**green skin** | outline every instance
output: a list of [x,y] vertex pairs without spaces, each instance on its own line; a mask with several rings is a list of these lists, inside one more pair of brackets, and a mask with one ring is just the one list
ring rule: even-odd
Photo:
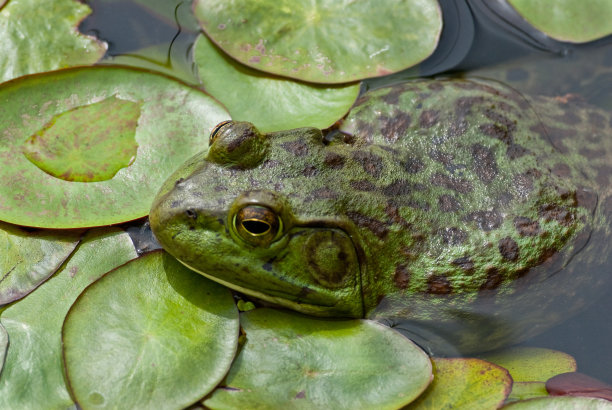
[[[191,269],[245,294],[305,313],[324,316],[373,318],[430,330],[463,352],[496,347],[534,335],[582,307],[607,281],[609,219],[612,130],[609,114],[582,103],[561,98],[525,97],[499,83],[476,80],[421,80],[371,92],[360,98],[336,136],[324,139],[319,129],[303,128],[262,135],[249,123],[232,122],[220,127],[209,150],[192,158],[168,180],[155,201],[150,214],[151,227],[164,248]],[[251,234],[244,208],[264,211],[273,230],[260,236]],[[422,336],[423,343],[438,343],[427,336]]]

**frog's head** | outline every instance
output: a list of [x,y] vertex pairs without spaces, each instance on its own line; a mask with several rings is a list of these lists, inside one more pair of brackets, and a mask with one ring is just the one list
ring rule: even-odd
[[151,228],[165,249],[188,267],[229,287],[260,299],[310,314],[359,317],[364,314],[360,285],[359,253],[351,239],[350,229],[337,219],[333,204],[319,197],[314,199],[310,193],[322,187],[319,178],[310,178],[307,169],[315,164],[322,165],[324,160],[320,157],[325,147],[321,131],[312,127],[262,135],[252,124],[244,122],[223,122],[212,131],[209,150],[192,158],[168,180],[155,199],[150,215]]

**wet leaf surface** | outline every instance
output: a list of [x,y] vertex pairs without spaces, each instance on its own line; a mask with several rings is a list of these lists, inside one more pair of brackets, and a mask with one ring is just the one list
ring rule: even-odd
[[26,140],[23,146],[23,153],[29,160],[45,172],[57,178],[68,181],[89,182],[109,180],[122,168],[128,167],[135,159],[138,146],[135,140],[135,133],[140,115],[140,104],[112,96],[99,102],[78,107],[57,115],[40,130]]
[[612,409],[612,403],[608,401],[601,399],[578,397],[548,397],[531,399],[512,403],[503,407],[503,409],[522,410],[607,410]]
[[469,409],[497,409],[504,401],[511,389],[512,380],[506,370],[489,362],[477,359],[453,358],[449,359],[441,358],[433,358],[434,380],[424,393],[414,402],[404,408],[409,409]]
[[0,0],[0,53],[0,82],[28,74],[48,71],[71,66],[84,65],[91,65],[100,59],[106,51],[106,44],[91,37],[80,34],[77,29],[78,23],[90,13],[89,7],[75,0],[46,0],[43,7],[38,0],[10,0],[3,8]]
[[[91,67],[65,70],[52,73],[21,78],[0,86],[0,97],[7,107],[0,115],[0,176],[5,183],[0,186],[0,219],[22,225],[53,228],[66,228],[112,224],[134,219],[147,215],[153,198],[163,181],[188,158],[207,147],[210,129],[229,116],[220,105],[205,93],[167,77],[140,70],[117,67]],[[126,104],[138,104],[140,112],[134,138],[138,148],[134,162],[126,168],[121,168],[110,180],[88,183],[67,181],[50,175],[28,160],[22,152],[24,142],[53,121],[59,115],[68,112],[74,114],[100,114],[98,104],[110,105],[114,112],[119,100],[122,108]],[[115,113],[90,119],[95,122],[108,123],[108,129],[115,131]],[[88,122],[84,119],[70,122],[75,128],[69,131],[76,136],[86,131]],[[127,126],[128,135],[135,115],[134,105],[128,105]],[[103,157],[102,150],[108,149],[100,147],[89,151]],[[56,121],[53,125],[67,129],[69,125]]]
[[26,232],[18,227],[0,222],[0,248],[2,252],[0,256],[0,306],[21,298],[29,293],[53,274],[73,251],[79,240],[80,232],[72,231],[63,232],[51,231]]
[[576,360],[571,356],[562,352],[550,349],[534,347],[516,347],[489,353],[478,356],[483,359],[494,363],[507,369],[515,382],[542,382],[558,374],[576,370]]
[[612,401],[612,386],[601,381],[584,374],[576,372],[569,372],[554,376],[546,381],[546,388],[551,396],[564,395],[593,397],[600,398]]
[[85,287],[111,269],[135,257],[136,253],[128,235],[123,231],[106,229],[90,231],[62,270],[25,298],[10,306],[1,313],[0,320],[9,334],[10,342],[5,364],[0,379],[0,408],[13,409],[40,408],[43,403],[45,408],[66,408],[73,404],[65,384],[63,370],[61,352],[61,329],[64,318],[73,302]]
[[339,2],[335,0],[318,0],[310,2],[289,1],[207,0],[197,0],[194,4],[194,12],[207,34],[218,46],[240,62],[259,70],[305,81],[320,83],[343,83],[393,73],[417,64],[431,54],[436,47],[442,27],[441,14],[438,3],[432,0],[413,0],[409,2],[391,1],[382,3],[374,0],[354,2]]
[[207,92],[219,99],[228,109],[233,119],[253,122],[263,132],[269,132],[309,126],[320,128],[327,128],[346,114],[358,95],[360,84],[338,87],[316,86],[262,73],[242,65],[223,53],[205,36],[201,35],[196,43],[194,56],[202,83]]
[[518,11],[521,16],[536,28],[553,38],[562,41],[581,43],[591,41],[612,34],[612,3],[608,0],[591,0],[587,2],[581,2],[573,0],[558,0],[546,4],[546,7],[542,7],[542,2],[538,0],[507,0]]
[[66,318],[63,330],[64,357],[71,390],[78,404],[85,408],[175,408],[179,409],[195,402],[213,389],[227,373],[236,352],[239,326],[237,310],[229,290],[191,271],[162,250],[147,254],[109,273],[85,290],[75,303]]
[[337,321],[318,319],[284,311],[268,309],[257,309],[241,314],[241,325],[246,334],[246,340],[221,388],[217,388],[203,404],[211,409],[276,408],[320,408],[349,409],[372,408],[382,409],[397,408],[413,400],[424,390],[431,380],[431,364],[429,359],[418,347],[398,333],[376,322],[363,320]]

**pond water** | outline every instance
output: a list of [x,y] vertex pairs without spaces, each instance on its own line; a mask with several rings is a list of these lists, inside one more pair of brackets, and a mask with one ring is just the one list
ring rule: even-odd
[[[549,82],[543,85],[550,95],[580,94],[590,102],[610,109],[612,102],[611,92],[612,76],[608,73],[594,74],[590,67],[593,61],[600,61],[612,67],[612,41],[605,39],[585,47],[572,47],[544,39],[528,32],[514,20],[502,21],[494,15],[494,2],[475,0],[468,3],[444,1],[446,25],[441,49],[421,67],[421,74],[433,75],[452,68],[454,75],[468,75],[495,76],[495,71],[487,69],[501,62],[514,68],[515,79],[520,80],[521,68],[530,67],[548,74]],[[191,15],[189,2],[181,3],[171,14],[173,18],[163,17],[169,13],[163,10],[154,11],[144,8],[135,1],[88,1],[95,12],[80,25],[81,32],[94,35],[110,44],[105,60],[136,65],[165,67],[186,80],[195,79],[194,67],[190,59],[191,47],[198,33],[195,21]],[[578,370],[612,384],[612,352],[609,345],[612,335],[612,320],[608,317],[612,311],[612,298],[604,296],[576,316],[522,344],[557,349],[576,357]],[[362,89],[374,88],[401,81],[419,74],[413,69],[385,78],[367,81]],[[582,70],[590,71],[595,80],[572,86],[572,79],[580,79]],[[520,90],[523,85],[519,80],[510,84]],[[603,270],[612,275],[612,266]],[[147,248],[154,247],[145,240]],[[147,53],[139,51],[148,48]],[[565,77],[568,81],[558,81]]]

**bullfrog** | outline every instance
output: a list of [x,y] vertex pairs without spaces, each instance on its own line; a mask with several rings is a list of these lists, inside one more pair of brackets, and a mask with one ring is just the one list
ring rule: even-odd
[[463,352],[491,349],[527,338],[562,320],[604,291],[610,280],[610,229],[612,157],[612,121],[608,113],[590,106],[573,95],[558,97],[525,96],[499,82],[481,79],[422,79],[371,91],[359,98],[337,132],[324,132],[312,127],[262,134],[252,123],[233,121],[221,123],[211,132],[209,148],[186,162],[162,187],[149,213],[152,230],[163,247],[189,268],[242,293],[279,306],[316,316],[370,318],[413,330],[413,334],[437,334]]

